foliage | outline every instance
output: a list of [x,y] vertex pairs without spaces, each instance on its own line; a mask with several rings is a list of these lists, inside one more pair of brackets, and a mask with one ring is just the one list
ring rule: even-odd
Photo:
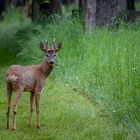
[[[17,128],[16,132],[9,130],[5,130],[6,124],[6,100],[4,92],[4,86],[2,81],[0,84],[0,111],[1,109],[0,116],[0,139],[12,140],[16,140],[20,139],[29,140],[33,139],[36,140],[43,140],[41,139],[48,140],[52,139],[55,140],[90,140],[94,139],[99,140],[103,140],[101,139],[107,140],[111,139],[122,140],[128,137],[130,137],[129,139],[132,140],[131,137],[137,138],[134,132],[135,128],[133,129],[127,128],[130,132],[127,137],[127,131],[122,125],[116,126],[106,117],[108,117],[101,108],[98,107],[89,100],[68,86],[67,86],[59,81],[53,80],[49,78],[45,87],[41,95],[41,105],[40,112],[41,124],[41,128],[39,131],[36,127],[36,113],[34,108],[32,127],[30,128],[27,127],[28,122],[29,108],[29,94],[27,93],[23,94],[20,102],[18,106],[17,117]],[[12,121],[13,117],[12,113],[13,111],[11,109],[10,120],[10,128],[12,128]],[[1,70],[0,76],[5,71]]]
[[140,10],[140,1],[138,0],[136,0],[135,3],[135,7],[137,11]]
[[27,39],[26,33],[27,35],[30,30],[32,25],[31,24],[30,20],[25,17],[22,15],[21,14],[21,9],[10,9],[12,10],[8,10],[6,16],[4,17],[4,21],[0,23],[0,56],[1,56],[0,63],[2,65],[6,63],[4,62],[8,62],[10,63],[16,60],[14,58],[21,50],[19,43],[22,43],[18,41],[22,39]]

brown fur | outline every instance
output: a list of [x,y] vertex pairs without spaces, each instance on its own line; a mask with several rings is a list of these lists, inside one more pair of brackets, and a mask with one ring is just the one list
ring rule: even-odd
[[48,48],[48,44],[46,43],[45,45],[43,44],[40,45],[41,49],[44,51],[47,56],[42,64],[36,65],[26,66],[16,65],[12,65],[7,71],[6,75],[7,91],[8,106],[7,115],[7,128],[9,128],[9,116],[11,103],[11,99],[12,91],[15,91],[16,93],[16,94],[13,107],[14,118],[13,119],[13,130],[17,129],[16,128],[16,116],[17,106],[20,98],[23,92],[23,91],[27,91],[31,93],[30,96],[30,110],[29,125],[27,126],[31,126],[31,122],[33,109],[33,105],[34,97],[35,97],[36,108],[37,118],[37,128],[40,128],[39,106],[40,104],[40,93],[42,89],[44,86],[45,80],[51,72],[53,68],[53,65],[55,61],[55,53],[61,48],[62,44],[60,43],[55,47],[50,49]]

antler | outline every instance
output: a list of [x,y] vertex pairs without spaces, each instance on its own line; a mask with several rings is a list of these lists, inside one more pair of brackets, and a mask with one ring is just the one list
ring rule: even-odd
[[42,43],[41,41],[40,46],[41,50],[45,52],[48,48],[48,41],[45,41],[45,43]]

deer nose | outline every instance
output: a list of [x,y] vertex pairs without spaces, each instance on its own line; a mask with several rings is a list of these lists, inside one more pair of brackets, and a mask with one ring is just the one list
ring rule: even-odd
[[51,61],[48,63],[53,64],[54,64],[54,61]]

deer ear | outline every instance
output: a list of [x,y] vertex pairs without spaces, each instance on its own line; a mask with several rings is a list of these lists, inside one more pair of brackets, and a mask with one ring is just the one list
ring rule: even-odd
[[62,42],[59,42],[57,46],[54,48],[56,52],[60,50],[62,47]]
[[48,43],[45,44],[45,45],[42,43],[40,43],[40,49],[45,52],[48,48]]

